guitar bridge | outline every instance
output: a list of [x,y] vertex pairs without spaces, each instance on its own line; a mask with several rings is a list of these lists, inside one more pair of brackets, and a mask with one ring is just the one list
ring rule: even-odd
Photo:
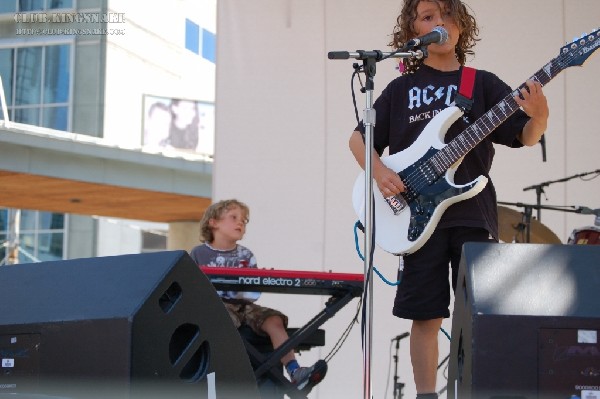
[[397,196],[390,196],[385,198],[385,200],[392,210],[395,216],[397,215],[404,209],[408,206],[407,202],[404,199],[399,193]]

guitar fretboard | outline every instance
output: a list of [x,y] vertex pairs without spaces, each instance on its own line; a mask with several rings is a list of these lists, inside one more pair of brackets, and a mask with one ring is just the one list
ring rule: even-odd
[[[518,89],[513,91],[502,100],[461,133],[446,146],[430,159],[431,165],[439,176],[443,175],[449,168],[470,151],[517,110],[519,106],[514,98],[522,88],[527,87],[525,82]],[[560,54],[533,75],[529,80],[538,81],[543,87],[564,69],[568,63],[569,54]]]

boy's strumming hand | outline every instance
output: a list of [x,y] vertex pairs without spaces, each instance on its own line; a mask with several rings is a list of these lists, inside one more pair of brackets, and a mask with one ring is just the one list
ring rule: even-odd
[[401,179],[398,174],[391,169],[387,167],[382,163],[377,166],[374,165],[373,173],[373,177],[375,180],[380,191],[385,198],[399,194],[401,192],[405,191],[405,187]]

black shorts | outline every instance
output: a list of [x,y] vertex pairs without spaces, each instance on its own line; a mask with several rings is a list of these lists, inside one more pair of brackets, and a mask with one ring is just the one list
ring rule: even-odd
[[455,290],[457,277],[462,251],[462,247],[465,242],[495,242],[490,236],[487,230],[482,228],[464,227],[437,228],[424,246],[414,253],[403,257],[403,270],[399,270],[398,277],[400,283],[397,288],[393,311],[394,315],[401,318],[415,320],[428,320],[440,318],[448,318],[450,314],[449,309],[450,302],[449,263],[452,271],[452,289]]

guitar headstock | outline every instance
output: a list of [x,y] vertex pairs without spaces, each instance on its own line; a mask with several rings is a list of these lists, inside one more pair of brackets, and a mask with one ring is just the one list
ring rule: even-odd
[[596,28],[592,33],[582,35],[582,37],[576,39],[572,42],[562,47],[560,53],[561,62],[565,63],[564,67],[577,66],[581,66],[593,52],[600,47],[600,28]]

